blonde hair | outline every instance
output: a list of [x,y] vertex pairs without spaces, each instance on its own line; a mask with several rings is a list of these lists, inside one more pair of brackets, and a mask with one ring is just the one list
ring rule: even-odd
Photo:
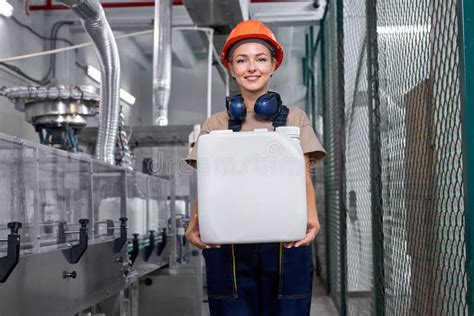
[[272,64],[275,60],[275,50],[273,46],[268,42],[264,40],[257,38],[251,38],[247,39],[244,39],[237,42],[229,49],[228,58],[230,64],[232,64],[233,60],[233,54],[237,47],[243,44],[250,43],[258,43],[263,45],[268,48],[271,54],[272,60]]

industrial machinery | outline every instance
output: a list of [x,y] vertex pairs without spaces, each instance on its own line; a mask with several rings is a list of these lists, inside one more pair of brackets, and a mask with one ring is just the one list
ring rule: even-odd
[[[154,297],[157,290],[170,294],[169,287],[178,284],[189,291],[188,297],[194,311],[200,310],[202,301],[202,267],[199,252],[190,250],[184,239],[184,230],[190,214],[176,215],[176,181],[174,173],[156,175],[133,171],[124,118],[120,106],[120,61],[114,37],[99,0],[62,0],[78,17],[95,46],[101,73],[101,88],[73,85],[13,87],[2,89],[0,94],[10,99],[34,127],[39,136],[40,144],[0,134],[0,248],[0,315],[16,316],[41,315],[90,315],[104,312],[108,315],[138,315],[137,303],[142,305],[141,315],[157,315],[156,305],[169,300],[169,296]],[[161,137],[159,129],[168,126],[134,128],[133,147],[159,147],[161,142],[168,141],[168,145],[187,146],[188,133],[193,129],[186,126],[177,127],[179,138],[173,128],[164,131],[168,137]],[[89,148],[95,148],[94,156],[80,151],[79,137],[87,125],[87,118],[100,113],[94,136]],[[167,115],[167,104],[156,107],[162,115]],[[163,99],[169,99],[169,79],[165,84],[168,91],[162,95]],[[171,25],[169,16],[163,18],[163,24]],[[190,199],[186,199],[188,214]],[[156,85],[157,92],[163,87]]]
[[24,86],[7,88],[1,93],[7,97],[14,103],[17,110],[24,112],[26,121],[32,124],[39,136],[40,143],[52,146],[72,152],[78,151],[77,140],[77,134],[81,129],[87,125],[87,117],[98,115],[99,102],[100,98],[98,89],[92,86],[68,86],[60,85],[47,87]]
[[[79,152],[78,135],[87,125],[87,118],[97,116],[99,112],[99,105],[100,97],[98,88],[87,85],[60,85],[56,86],[16,86],[3,89],[0,94],[6,97],[14,104],[16,109],[25,113],[25,120],[32,124],[38,134],[40,143],[46,145],[72,152]],[[125,123],[125,116],[120,111],[118,125],[118,133],[116,143],[117,150],[116,155],[116,164],[131,170],[132,160],[128,143],[128,136],[124,129]]]
[[[193,130],[194,125],[177,125],[173,126],[146,126],[134,127],[129,142],[135,157],[143,159],[143,174],[135,172],[133,177],[127,179],[128,216],[139,213],[142,206],[139,197],[147,193],[153,197],[148,205],[151,210],[155,208],[153,200],[159,200],[159,227],[150,226],[148,230],[143,229],[143,220],[129,221],[129,228],[136,227],[135,234],[130,234],[129,255],[133,263],[130,273],[130,282],[123,294],[101,303],[97,311],[116,311],[117,302],[125,302],[122,307],[129,313],[125,315],[200,315],[203,301],[202,259],[199,252],[184,239],[184,232],[190,216],[193,192],[196,188],[195,175],[185,179],[176,178],[174,168],[181,162],[187,151],[189,133]],[[98,128],[86,126],[78,137],[81,146],[90,147],[96,143]],[[182,191],[184,185],[189,185],[190,195],[176,195],[177,185],[180,181]],[[150,182],[147,189],[143,179],[151,177],[165,181],[165,186]],[[112,210],[115,202],[110,199],[102,204]],[[158,158],[151,158],[156,151],[160,152]],[[150,215],[147,220],[155,221]],[[161,156],[165,151],[168,156]],[[162,254],[156,258],[157,253]],[[91,314],[95,311],[90,309]]]
[[[148,273],[169,264],[170,259],[166,249],[170,208],[168,204],[168,196],[173,202],[172,177],[157,177],[106,164],[81,153],[71,153],[0,133],[0,174],[3,182],[0,188],[0,238],[6,242],[0,243],[0,312],[4,315],[73,315],[122,291]],[[56,298],[53,305],[49,299]]]

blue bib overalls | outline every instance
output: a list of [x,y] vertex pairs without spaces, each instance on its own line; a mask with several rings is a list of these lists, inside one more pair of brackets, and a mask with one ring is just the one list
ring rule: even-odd
[[[206,262],[207,288],[211,316],[305,316],[310,314],[313,271],[313,266],[311,254],[311,246],[302,246],[288,249],[283,247],[281,243],[260,243],[258,244],[246,244],[224,245],[220,248],[204,249],[203,254]],[[274,128],[286,125],[289,109],[281,104],[281,100],[278,95],[279,108],[277,112],[272,119]],[[241,130],[242,118],[229,119],[228,128],[236,132]]]
[[202,251],[206,261],[207,287],[211,316],[304,316],[310,314],[313,271],[313,265],[311,255],[311,246],[303,246],[286,249],[279,243],[262,243],[258,244],[246,244],[224,245],[220,248],[206,249]]

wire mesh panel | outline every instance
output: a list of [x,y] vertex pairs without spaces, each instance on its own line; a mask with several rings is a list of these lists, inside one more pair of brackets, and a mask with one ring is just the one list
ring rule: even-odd
[[[460,89],[460,75],[457,1],[425,0],[351,0],[331,2],[326,19],[323,23],[325,43],[320,53],[325,56],[319,68],[326,76],[318,87],[324,103],[324,142],[329,154],[325,162],[326,212],[329,234],[328,281],[332,296],[342,312],[345,294],[348,314],[357,315],[372,314],[403,315],[467,315],[466,243],[464,239],[465,217],[463,183]],[[343,19],[338,14],[336,4],[343,7]],[[347,257],[347,277],[342,265]],[[380,200],[374,197],[374,192],[380,193]],[[338,119],[342,112],[344,119],[342,123]],[[344,253],[344,239],[348,250]],[[347,220],[342,218],[347,211]],[[344,220],[345,226],[338,226]]]
[[435,299],[439,302],[432,311],[436,314],[467,314],[467,304],[465,295],[467,290],[465,265],[466,257],[464,206],[462,156],[460,86],[460,77],[458,37],[458,25],[456,1],[442,1],[438,0],[432,2],[433,18],[431,32],[433,57],[430,64],[431,68],[430,78],[433,83],[433,126],[435,130],[433,137],[433,143],[436,155],[432,162],[436,162],[433,203],[436,215],[435,226],[437,231],[434,241],[435,246],[433,252],[435,259],[436,274],[434,278],[436,290],[439,286],[439,291],[434,291]]
[[373,291],[371,201],[370,153],[369,134],[369,121],[367,83],[367,33],[365,0],[344,1],[344,87],[345,109],[345,146],[346,192],[345,196],[348,216],[346,221],[347,229],[347,312],[351,315],[370,315],[374,311],[372,301]]
[[345,280],[345,267],[343,255],[345,255],[345,235],[341,228],[345,211],[341,204],[343,172],[341,168],[343,160],[341,131],[343,122],[341,118],[345,109],[338,106],[341,97],[339,91],[341,75],[338,65],[343,59],[339,52],[336,17],[337,19],[336,2],[330,2],[328,10],[328,17],[321,26],[324,45],[322,46],[324,58],[328,65],[324,65],[328,70],[323,77],[323,94],[326,101],[323,108],[324,142],[328,155],[324,161],[325,179],[325,204],[328,245],[327,253],[328,263],[328,281],[330,294],[339,310],[345,308],[345,292],[344,288]]
[[389,315],[462,315],[467,314],[465,295],[466,291],[464,227],[464,211],[462,185],[460,112],[459,87],[459,58],[458,54],[456,1],[406,1],[396,2],[386,0],[377,2],[377,26],[379,53],[379,69],[382,154],[385,275],[386,310]]

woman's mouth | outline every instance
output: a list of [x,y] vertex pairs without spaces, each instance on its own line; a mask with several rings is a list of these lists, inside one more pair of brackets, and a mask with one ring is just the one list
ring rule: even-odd
[[256,75],[254,76],[246,76],[245,79],[252,82],[255,81],[256,81],[261,77]]

